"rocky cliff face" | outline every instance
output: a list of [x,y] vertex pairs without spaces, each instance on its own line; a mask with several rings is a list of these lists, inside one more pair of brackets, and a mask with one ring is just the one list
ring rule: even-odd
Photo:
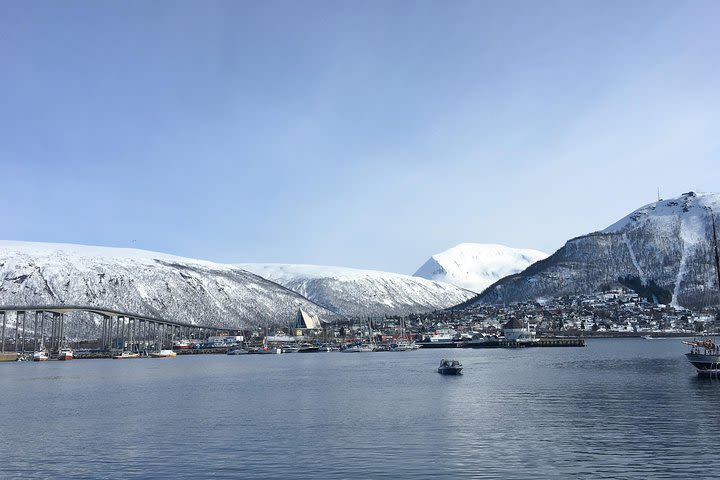
[[677,198],[656,202],[640,208],[604,230],[569,240],[564,247],[551,256],[532,265],[522,272],[502,279],[483,292],[473,303],[509,303],[553,296],[590,293],[618,285],[621,278],[634,280],[643,285],[656,285],[659,293],[670,293],[673,304],[690,308],[720,304],[720,296],[716,271],[713,234],[713,218],[720,229],[720,196],[716,194],[698,194],[690,192]]

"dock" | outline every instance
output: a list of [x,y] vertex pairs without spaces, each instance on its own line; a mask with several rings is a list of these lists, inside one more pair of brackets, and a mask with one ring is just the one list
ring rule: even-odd
[[17,353],[13,352],[7,352],[3,353],[0,353],[0,362],[12,362],[17,361],[18,356]]
[[521,348],[544,347],[586,347],[585,338],[571,337],[569,338],[538,338],[532,341],[524,341],[520,342],[512,340],[505,340],[482,342],[461,341],[445,342],[418,342],[419,348]]

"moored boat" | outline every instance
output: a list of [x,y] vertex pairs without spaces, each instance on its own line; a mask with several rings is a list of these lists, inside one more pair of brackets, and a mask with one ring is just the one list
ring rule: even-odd
[[352,343],[344,346],[340,351],[347,353],[358,353],[373,352],[375,349],[374,345],[358,342]]
[[128,351],[124,351],[119,354],[113,355],[112,358],[115,359],[128,359],[139,358],[141,354],[137,353]]
[[156,352],[151,352],[150,351],[149,356],[153,358],[163,358],[174,357],[178,355],[172,350],[164,349],[162,349]]
[[463,366],[460,361],[456,360],[448,359],[442,359],[438,368],[438,373],[446,375],[458,375],[462,373]]
[[401,340],[395,343],[391,343],[389,346],[389,351],[405,351],[416,350],[419,348],[414,342],[410,342],[403,340]]
[[178,350],[184,350],[191,349],[193,345],[190,341],[186,339],[182,339],[177,341],[173,343],[173,349]]
[[37,362],[41,361],[45,361],[49,360],[49,355],[47,351],[45,350],[34,351],[32,358],[32,360]]
[[[715,376],[720,377],[720,347],[709,337],[703,340],[695,340],[682,342],[691,347],[691,351],[685,354],[687,358],[690,362],[697,370],[698,375],[705,376]],[[716,274],[718,279],[718,284],[720,287],[720,253],[718,249],[718,245],[715,220],[713,212],[711,210],[712,220],[712,224],[714,245]]]
[[65,361],[74,359],[74,353],[72,349],[68,348],[62,348],[59,352],[57,358],[59,360]]

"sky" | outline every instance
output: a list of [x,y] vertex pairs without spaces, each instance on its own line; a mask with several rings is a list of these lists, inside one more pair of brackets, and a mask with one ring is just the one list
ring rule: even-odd
[[642,205],[689,191],[720,192],[720,1],[343,1],[4,1],[0,5],[0,239],[140,248],[225,263],[260,262],[318,264],[414,273],[430,256],[463,242],[490,243],[554,252],[570,238],[605,228]]

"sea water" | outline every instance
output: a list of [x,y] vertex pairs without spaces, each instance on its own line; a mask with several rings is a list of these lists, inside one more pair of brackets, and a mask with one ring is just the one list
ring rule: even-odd
[[[683,354],[687,350],[678,339],[594,339],[583,348],[453,349],[371,353],[301,353],[277,355],[194,355],[165,359],[51,361],[0,364],[0,478],[308,478],[528,478],[532,477],[643,478],[715,477],[716,443],[720,429],[720,381],[699,378]],[[464,364],[463,376],[444,376],[436,372],[441,358],[456,358]]]

